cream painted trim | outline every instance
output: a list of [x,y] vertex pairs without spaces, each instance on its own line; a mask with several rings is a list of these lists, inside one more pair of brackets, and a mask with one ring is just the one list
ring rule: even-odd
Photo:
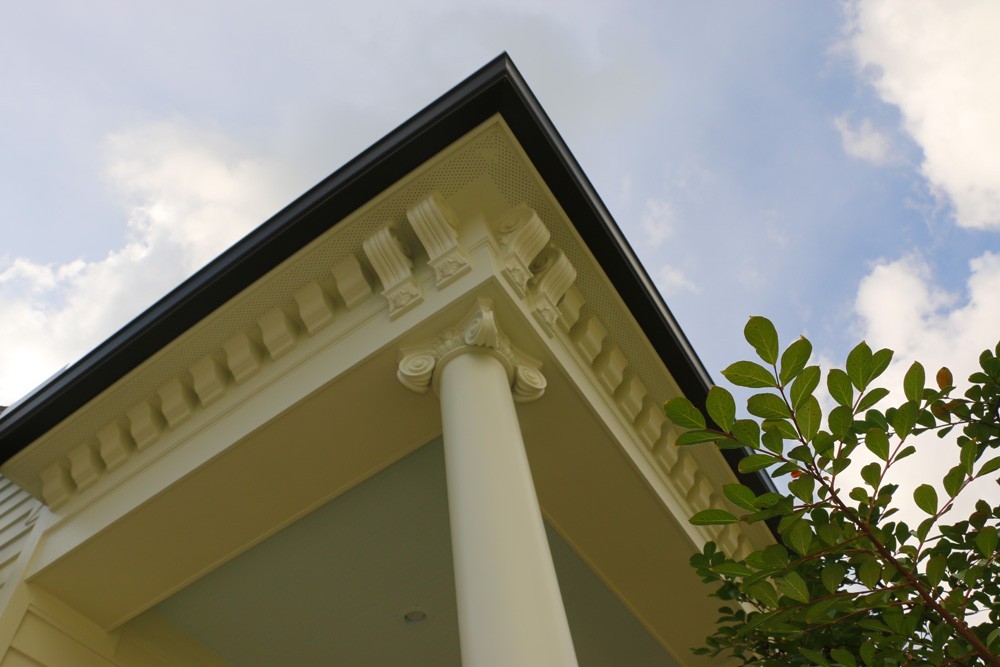
[[[676,451],[674,432],[664,427],[659,405],[679,390],[651,350],[642,333],[501,119],[493,118],[345,220],[132,373],[131,378],[149,375],[170,350],[186,344],[198,331],[217,320],[233,319],[238,308],[260,311],[248,328],[232,329],[179,374],[162,381],[141,400],[129,406],[40,469],[33,469],[26,452],[4,465],[27,488],[40,495],[61,516],[54,525],[62,524],[100,497],[222,417],[278,378],[304,366],[303,360],[361,331],[396,324],[386,332],[405,332],[410,313],[441,307],[450,300],[451,289],[483,271],[497,272],[516,303],[531,316],[539,334],[597,412],[638,471],[676,518],[723,503],[719,488],[734,477],[717,450]],[[449,159],[460,163],[482,138],[502,141],[521,161],[519,168],[535,180],[532,186],[547,196],[553,215],[545,217],[522,202],[509,203],[508,184],[491,182],[474,193],[487,223],[483,231],[469,218],[468,201],[461,208],[466,217],[457,221],[454,203],[435,190],[406,204],[406,215],[339,249],[342,258],[298,277],[298,287],[278,300],[264,298],[268,288],[283,276],[300,272],[308,257],[339,239],[344,239],[384,202],[404,196],[405,187],[444,168]],[[715,531],[684,525],[695,546],[717,537],[729,551],[741,553],[768,540],[763,529]],[[107,402],[114,386],[28,449],[45,451],[72,424]],[[485,241],[494,257],[494,267],[475,266],[473,250]],[[384,301],[365,299],[366,287],[381,290]],[[586,272],[586,285],[577,279]]]

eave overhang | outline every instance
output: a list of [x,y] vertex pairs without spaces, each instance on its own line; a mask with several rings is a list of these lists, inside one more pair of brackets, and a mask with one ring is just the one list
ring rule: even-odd
[[[684,394],[697,404],[703,404],[711,379],[608,211],[507,54],[502,54],[283,209],[93,350],[0,416],[0,457],[6,461],[272,269],[396,181],[489,118],[499,113],[616,289]],[[759,474],[739,477],[758,492],[771,490],[770,480]],[[726,450],[726,457],[733,470],[740,453]]]

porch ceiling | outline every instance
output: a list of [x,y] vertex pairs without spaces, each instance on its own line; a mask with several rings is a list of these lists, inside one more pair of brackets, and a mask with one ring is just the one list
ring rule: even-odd
[[[414,667],[458,667],[460,661],[442,446],[439,438],[156,606],[150,613],[158,613],[236,667],[267,667],[278,664],[366,667],[372,665],[410,665]],[[633,667],[669,667],[677,664],[554,530],[549,529],[549,539],[581,667],[621,664]],[[421,623],[408,623],[403,616],[415,610],[427,616]]]

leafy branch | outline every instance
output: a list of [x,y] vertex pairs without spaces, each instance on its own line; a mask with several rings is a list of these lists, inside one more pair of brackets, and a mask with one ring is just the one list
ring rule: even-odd
[[[979,500],[969,518],[949,525],[941,521],[971,482],[1000,471],[1000,456],[985,456],[1000,447],[1000,348],[983,351],[965,394],[956,397],[951,371],[942,367],[929,387],[923,365],[912,363],[903,380],[904,403],[880,408],[890,391],[873,384],[890,365],[894,352],[860,343],[849,354],[844,368],[827,372],[826,389],[835,406],[825,417],[816,394],[823,376],[818,366],[808,365],[813,345],[803,336],[781,351],[774,324],[762,317],[751,317],[743,333],[761,361],[738,361],[721,372],[733,385],[761,391],[749,397],[746,409],[755,419],[738,419],[733,394],[719,386],[710,388],[703,413],[684,397],[665,403],[667,418],[685,431],[675,441],[680,446],[714,444],[745,452],[737,468],[743,473],[765,471],[775,478],[787,477],[787,493],[757,493],[741,483],[722,487],[730,508],[709,508],[691,517],[693,525],[718,525],[776,520],[781,542],[739,558],[721,553],[712,541],[690,561],[705,582],[719,584],[714,596],[738,604],[722,608],[717,630],[696,653],[733,656],[745,664],[765,665],[1000,664],[1000,556],[997,552],[1000,504]],[[959,429],[955,442],[939,445],[941,461],[951,452],[956,461],[937,486],[924,482],[913,491],[913,505],[927,516],[916,527],[888,519],[900,510],[890,469],[927,444],[919,436],[932,433],[942,438]],[[875,459],[862,465],[856,453],[862,445]],[[862,482],[845,490],[844,478]]]

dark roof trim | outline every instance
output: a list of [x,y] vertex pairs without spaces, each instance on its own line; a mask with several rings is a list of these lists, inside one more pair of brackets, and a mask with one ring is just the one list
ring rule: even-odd
[[[260,226],[74,364],[0,415],[0,459],[7,460],[260,277],[376,195],[494,114],[500,113],[608,276],[685,394],[702,407],[711,379],[610,214],[509,57],[502,53]],[[739,476],[758,493],[773,489],[770,479],[759,475]],[[728,449],[723,452],[735,471],[739,453]]]

